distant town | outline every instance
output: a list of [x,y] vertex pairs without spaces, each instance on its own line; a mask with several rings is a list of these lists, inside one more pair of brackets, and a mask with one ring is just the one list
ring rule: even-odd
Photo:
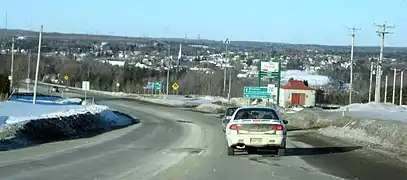
[[[350,47],[313,45],[298,45],[279,43],[247,42],[229,40],[221,41],[182,38],[178,39],[134,38],[126,37],[103,36],[51,33],[44,33],[41,51],[42,56],[81,62],[90,60],[96,62],[109,64],[120,68],[129,67],[135,67],[160,71],[164,71],[170,68],[178,71],[183,70],[197,72],[205,74],[214,74],[224,68],[233,69],[234,78],[243,79],[254,78],[258,76],[258,62],[263,59],[272,58],[278,58],[282,61],[283,80],[294,79],[307,80],[310,86],[327,89],[331,92],[346,92],[349,79]],[[14,39],[14,54],[24,56],[37,53],[38,39],[38,32],[19,30],[6,30],[2,29],[0,34],[8,34],[2,36],[0,54],[5,55],[10,55],[12,50],[12,39]],[[371,62],[377,60],[379,47],[355,47],[354,82],[358,84],[354,87],[358,93],[365,94],[368,86]],[[383,74],[391,73],[390,68],[396,66],[404,69],[407,56],[407,48],[386,48],[384,62]]]

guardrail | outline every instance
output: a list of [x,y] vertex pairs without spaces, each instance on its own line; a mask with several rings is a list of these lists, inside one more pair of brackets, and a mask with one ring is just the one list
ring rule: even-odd
[[[38,85],[42,85],[54,87],[65,88],[73,90],[75,90],[83,92],[85,91],[81,88],[68,86],[64,85],[48,83],[42,82],[38,82]],[[107,95],[115,93],[121,93],[126,94],[128,93],[118,92],[112,92],[96,90],[88,90],[90,91],[86,91],[88,92],[100,94],[105,94]],[[33,80],[32,82],[31,80],[30,84],[34,84]],[[24,81],[23,81],[22,83],[28,83]]]

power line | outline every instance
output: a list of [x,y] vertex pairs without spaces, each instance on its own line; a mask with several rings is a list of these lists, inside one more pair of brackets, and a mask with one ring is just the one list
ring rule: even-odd
[[385,21],[385,23],[381,25],[376,25],[378,28],[378,30],[376,31],[378,35],[381,39],[381,44],[379,62],[378,60],[376,71],[376,77],[375,96],[375,102],[380,102],[380,93],[382,69],[383,55],[384,44],[385,36],[389,34],[393,34],[393,33],[388,31],[388,29],[395,28],[394,24],[393,26],[391,26],[387,25]]
[[353,63],[354,53],[354,49],[356,33],[356,32],[361,29],[354,27],[350,28],[347,29],[351,30],[350,36],[352,37],[351,51],[350,64],[350,75],[349,92],[349,104],[353,103],[352,102],[352,98],[353,88],[352,89],[353,81]]

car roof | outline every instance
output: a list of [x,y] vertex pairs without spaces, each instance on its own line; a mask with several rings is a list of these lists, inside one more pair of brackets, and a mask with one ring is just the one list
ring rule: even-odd
[[258,106],[246,106],[238,108],[239,110],[244,109],[268,109],[277,111],[277,109],[273,107]]

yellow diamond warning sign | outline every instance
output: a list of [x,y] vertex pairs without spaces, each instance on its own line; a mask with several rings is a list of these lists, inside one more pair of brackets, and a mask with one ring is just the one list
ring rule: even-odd
[[173,91],[174,90],[178,90],[179,86],[177,83],[173,83],[172,86]]

